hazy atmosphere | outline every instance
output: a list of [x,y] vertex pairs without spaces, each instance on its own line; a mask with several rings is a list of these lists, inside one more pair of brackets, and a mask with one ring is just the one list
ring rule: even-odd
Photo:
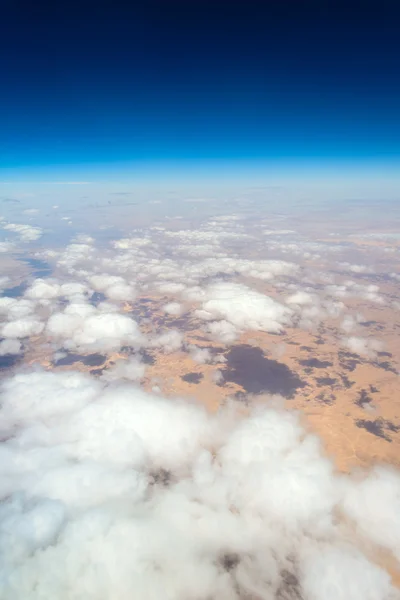
[[400,48],[396,2],[249,2],[154,0],[145,3],[95,2],[50,3],[7,0],[0,9],[0,600],[400,600],[400,167]]

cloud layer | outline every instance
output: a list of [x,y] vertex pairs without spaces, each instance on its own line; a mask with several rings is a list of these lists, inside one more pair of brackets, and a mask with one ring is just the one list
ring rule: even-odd
[[[0,550],[1,562],[0,597],[8,600],[90,598],[94,600],[167,598],[172,600],[253,598],[299,600],[394,600],[400,598],[387,573],[372,560],[381,548],[400,557],[399,474],[382,467],[358,478],[338,476],[322,451],[318,439],[304,430],[295,414],[282,410],[276,402],[246,410],[232,403],[212,416],[197,404],[148,394],[132,384],[103,383],[80,373],[55,373],[39,371],[14,376],[3,383],[0,416],[1,445],[0,450]],[[134,363],[127,365],[128,376],[138,368]]]

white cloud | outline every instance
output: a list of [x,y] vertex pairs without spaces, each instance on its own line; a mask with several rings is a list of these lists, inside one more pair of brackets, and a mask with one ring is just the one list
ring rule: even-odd
[[162,348],[165,353],[173,352],[178,350],[182,347],[184,336],[181,332],[175,329],[172,329],[168,331],[160,334],[150,339],[149,346],[157,348]]
[[101,291],[111,300],[117,301],[119,302],[132,300],[136,297],[136,292],[133,286],[129,284],[120,276],[98,275],[94,275],[88,280],[94,289]]
[[283,598],[313,600],[398,600],[398,594],[385,570],[374,563],[373,543],[398,554],[400,545],[397,529],[400,474],[384,468],[358,478],[336,475],[332,463],[325,457],[316,438],[304,431],[296,415],[278,408],[250,407],[245,413],[233,404],[211,416],[198,404],[148,394],[133,385],[106,384],[79,373],[37,372],[14,376],[1,385],[0,424],[3,442],[0,447],[0,554],[2,565],[2,597],[6,600],[38,600],[42,598],[90,598],[94,600],[167,597],[173,600],[197,599]]
[[203,348],[196,346],[192,345],[188,347],[190,356],[194,362],[201,364],[209,363],[212,362],[213,356],[208,348]]
[[131,357],[128,359],[122,359],[116,360],[114,364],[109,368],[106,369],[102,375],[102,379],[105,381],[120,381],[125,379],[132,381],[140,381],[144,376],[146,369],[146,365],[141,362],[140,360],[135,357]]
[[397,560],[400,561],[400,512],[397,508],[400,500],[400,479],[397,471],[388,467],[376,466],[367,477],[362,478],[357,485],[347,485],[342,507],[346,514],[358,527],[362,535],[373,540],[379,546],[389,548],[394,554]]
[[348,338],[344,338],[342,342],[345,347],[352,352],[372,359],[377,356],[377,352],[382,351],[384,346],[383,343],[379,341],[372,338],[364,338],[353,336]]
[[16,339],[5,339],[1,341],[0,342],[0,356],[13,355],[19,354],[21,351],[22,347],[20,342]]
[[202,311],[197,312],[198,317],[206,319],[224,319],[236,327],[243,330],[250,329],[274,332],[280,332],[284,326],[290,324],[292,312],[289,308],[277,302],[271,298],[253,290],[241,284],[223,282],[208,286],[206,293],[206,299],[202,305]]
[[16,338],[14,339],[22,338],[39,335],[44,329],[44,324],[38,320],[34,318],[26,317],[10,321],[3,326],[1,330],[1,335],[6,338]]
[[12,252],[15,246],[12,242],[8,242],[0,242],[0,253],[7,253]]
[[10,223],[2,227],[6,230],[11,231],[17,234],[22,242],[30,242],[38,240],[43,234],[43,230],[41,228],[28,225]]
[[30,300],[26,299],[22,299],[12,298],[6,296],[1,298],[0,299],[0,314],[5,315],[8,320],[11,320],[29,316],[34,312],[35,308],[35,304]]
[[233,342],[238,338],[239,333],[236,327],[229,322],[224,320],[219,321],[213,321],[207,324],[207,329],[211,334],[212,338],[218,341],[228,344]]
[[94,350],[106,352],[119,349],[123,345],[137,345],[142,342],[142,335],[136,322],[128,316],[110,311],[113,307],[99,305],[97,309],[87,304],[81,303],[68,305],[64,311],[55,313],[49,318],[46,329],[48,335],[60,340],[66,348],[84,351]]
[[25,294],[28,298],[37,299],[54,299],[60,295],[60,287],[57,283],[44,280],[45,279],[36,279],[32,285],[26,290]]
[[171,302],[163,306],[163,310],[167,313],[171,315],[179,316],[182,312],[182,305],[176,302]]
[[10,283],[10,279],[8,276],[4,275],[5,276],[0,276],[0,290],[2,290],[6,288]]

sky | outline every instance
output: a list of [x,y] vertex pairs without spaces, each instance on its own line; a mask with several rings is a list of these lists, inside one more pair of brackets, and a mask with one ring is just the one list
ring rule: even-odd
[[378,2],[322,2],[266,1],[150,0],[144,3],[96,2],[34,3],[6,0],[0,8],[0,181],[92,181],[150,179],[154,176],[179,179],[201,173],[213,178],[243,175],[258,180],[275,170],[292,176],[306,170],[313,177],[327,170],[334,174],[373,173],[384,178],[387,172],[394,173],[400,162],[400,42],[395,2],[385,0]]

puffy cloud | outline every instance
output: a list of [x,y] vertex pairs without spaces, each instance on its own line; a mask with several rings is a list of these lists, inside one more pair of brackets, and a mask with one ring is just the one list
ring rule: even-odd
[[98,275],[94,275],[89,280],[94,289],[102,292],[111,300],[117,301],[119,302],[132,300],[135,298],[136,294],[134,287],[126,282],[121,276]]
[[17,234],[22,242],[30,242],[38,240],[43,234],[43,230],[38,227],[34,227],[29,225],[9,223],[2,228],[8,231],[11,231]]
[[342,262],[344,263],[340,263],[340,267],[341,267],[351,272],[359,274],[369,273],[373,273],[374,269],[365,265],[351,264],[352,263]]
[[21,318],[32,315],[35,309],[35,304],[31,300],[25,299],[21,299],[5,297],[1,297],[0,300],[0,314],[4,315],[9,320]]
[[193,345],[189,347],[189,352],[190,356],[194,362],[201,364],[212,362],[213,357],[209,349],[207,348],[201,348]]
[[1,241],[0,244],[0,253],[8,253],[12,251],[14,249],[15,245],[11,242],[5,241]]
[[308,551],[305,557],[300,561],[300,567],[303,577],[303,588],[306,600],[330,600],[334,598],[341,600],[374,600],[378,598],[396,598],[398,595],[392,587],[389,575],[377,566],[373,564],[355,548],[344,544],[333,547],[321,544]]
[[71,273],[75,273],[77,265],[83,265],[92,264],[96,256],[96,252],[94,246],[90,243],[73,243],[67,246],[59,258],[57,265],[65,269]]
[[224,343],[229,344],[235,341],[238,337],[239,333],[236,327],[229,322],[224,320],[219,321],[213,321],[207,324],[207,329],[210,333],[213,339]]
[[331,284],[326,287],[326,291],[339,298],[352,297],[356,297],[364,299],[377,304],[384,304],[384,300],[382,296],[378,294],[380,287],[374,284],[367,285],[361,284],[351,281],[346,281],[341,285]]
[[38,320],[34,318],[26,317],[10,321],[3,326],[1,330],[1,335],[6,338],[23,338],[38,335],[42,332],[44,328],[44,324]]
[[372,338],[364,338],[353,336],[343,339],[343,345],[352,352],[372,359],[376,357],[379,351],[383,350],[383,343],[379,341]]
[[0,276],[0,290],[2,290],[8,286],[10,282],[10,278],[7,276]]
[[197,311],[197,315],[201,318],[210,320],[219,318],[227,321],[236,327],[243,330],[250,329],[274,332],[281,332],[284,326],[290,324],[292,312],[289,308],[277,302],[271,298],[253,290],[242,284],[221,282],[209,286],[206,291],[206,300],[202,302],[202,311]]
[[114,242],[113,241],[113,246],[117,249],[130,249],[145,246],[152,244],[151,239],[147,238],[142,238],[139,237],[135,238],[122,238]]
[[22,347],[20,342],[16,339],[5,339],[1,341],[0,342],[0,356],[13,355],[19,354],[21,351]]
[[163,310],[167,313],[171,315],[175,315],[178,316],[181,314],[182,310],[182,305],[176,302],[171,302],[163,306]]
[[106,369],[102,375],[102,379],[105,381],[119,381],[123,380],[140,381],[144,376],[146,369],[146,365],[141,362],[137,357],[131,357],[128,359],[122,359],[116,360],[114,364],[110,368]]
[[32,285],[25,291],[25,296],[32,299],[52,299],[57,298],[60,294],[60,285],[54,282],[42,279],[36,279]]
[[340,325],[340,327],[344,332],[348,333],[352,332],[363,319],[361,314],[357,313],[356,315],[345,315]]
[[173,352],[178,350],[182,347],[184,336],[181,332],[175,329],[172,329],[168,331],[160,334],[151,339],[149,343],[150,347],[162,348],[165,353]]
[[164,283],[158,284],[158,289],[160,293],[169,294],[176,294],[181,292],[185,289],[185,285],[181,283],[171,282],[166,282]]
[[309,305],[315,302],[315,296],[307,292],[303,291],[298,291],[292,295],[287,298],[286,301],[287,304],[292,305],[292,304],[301,306],[304,305]]
[[64,346],[69,349],[106,351],[117,350],[123,345],[136,345],[142,341],[142,336],[136,321],[126,315],[115,312],[110,312],[110,307],[101,305],[96,309],[91,305],[82,303],[68,305],[64,311],[55,313],[48,319],[46,330],[47,334],[54,338],[62,340]]
[[398,561],[400,561],[400,513],[397,507],[400,500],[400,480],[398,472],[386,467],[376,466],[366,478],[362,478],[357,485],[347,485],[345,491],[342,504],[342,509],[345,513],[357,526],[362,535],[373,540],[377,544],[392,551]]
[[0,426],[3,442],[0,447],[0,554],[2,566],[2,597],[6,600],[38,600],[42,598],[90,597],[94,600],[166,597],[175,600],[215,598],[221,600],[255,597],[315,600],[399,600],[388,573],[374,562],[374,544],[399,555],[398,502],[400,479],[398,472],[383,468],[357,477],[336,475],[332,464],[324,455],[316,438],[303,430],[296,414],[266,406],[250,407],[245,413],[233,404],[211,416],[198,404],[148,394],[131,384],[106,384],[80,373],[37,372],[14,376],[1,385]]

